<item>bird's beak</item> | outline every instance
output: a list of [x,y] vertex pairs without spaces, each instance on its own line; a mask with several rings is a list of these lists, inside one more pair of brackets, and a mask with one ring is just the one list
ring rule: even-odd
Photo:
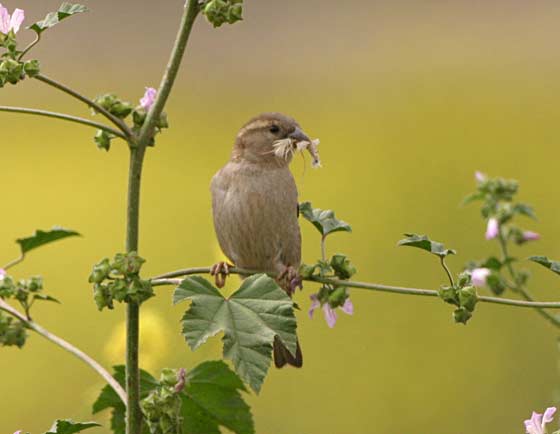
[[295,143],[302,142],[302,141],[311,142],[311,141],[307,135],[298,127],[296,127],[296,129],[288,136],[289,138],[294,140]]

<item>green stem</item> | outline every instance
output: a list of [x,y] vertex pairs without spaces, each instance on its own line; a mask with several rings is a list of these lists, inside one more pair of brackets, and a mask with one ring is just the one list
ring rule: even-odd
[[321,240],[321,257],[323,262],[326,262],[327,258],[326,251],[326,235],[322,235]]
[[0,298],[0,310],[5,312],[16,318],[25,324],[27,327],[81,360],[98,373],[114,390],[124,403],[126,403],[126,393],[120,385],[109,372],[102,367],[98,362],[82,351],[73,345],[61,338],[48,331],[48,330],[23,315],[3,300]]
[[[126,248],[127,252],[138,251],[141,172],[146,148],[153,137],[155,125],[164,108],[176,78],[193,25],[199,11],[198,0],[190,0],[185,7],[177,37],[155,101],[147,116],[141,131],[136,142],[130,141],[130,155],[127,218],[127,229]],[[139,402],[140,398],[139,389],[139,362],[138,358],[139,342],[139,313],[140,307],[138,303],[128,303],[127,308],[127,317],[126,326],[127,330],[126,347],[126,381],[128,397],[126,434],[140,434],[142,426],[142,414]]]
[[81,124],[103,130],[123,139],[127,140],[127,138],[124,134],[117,130],[100,123],[86,119],[70,115],[37,109],[24,108],[18,107],[0,106],[0,112],[6,112],[28,114],[59,119]]
[[[384,292],[406,295],[411,295],[433,297],[439,297],[439,291],[428,289],[401,287],[372,283],[351,281],[320,277],[317,276],[303,280],[312,282],[328,284],[338,286]],[[209,274],[212,267],[197,267],[187,269],[179,270],[157,276],[151,279],[153,286],[179,285],[183,279],[175,279],[179,277],[198,274]],[[478,296],[477,300],[481,302],[527,308],[543,308],[560,309],[560,302],[546,302],[526,301],[486,296]],[[245,276],[261,273],[263,271],[232,268],[228,271],[233,274],[237,274]],[[268,273],[271,277],[275,277],[277,273]]]
[[39,33],[37,33],[35,38],[21,53],[18,58],[19,61],[22,61],[22,58],[39,42],[41,38],[41,34]]
[[[127,410],[127,434],[141,434],[142,414],[140,407],[139,374],[139,303],[131,302],[126,305],[126,327],[127,331],[126,342],[126,384],[128,397]],[[145,146],[131,147],[130,154],[128,189],[126,245],[126,252],[138,251],[139,225],[140,193],[142,168],[145,154]]]
[[[505,238],[501,226],[500,228],[498,237],[502,253],[502,260],[506,263],[506,267],[513,281],[511,287],[514,291],[519,293],[527,302],[534,302],[534,298],[527,289],[525,289],[522,285],[518,283],[518,276],[509,258],[507,242]],[[543,309],[546,308],[551,308],[551,306],[535,306],[538,313],[544,318],[556,327],[560,327],[560,318]]]
[[97,112],[104,116],[122,131],[122,132],[129,141],[133,139],[133,134],[124,121],[115,116],[93,101],[70,88],[60,83],[41,74],[37,74],[34,78],[59,90],[75,98],[84,103]]
[[147,146],[154,133],[154,128],[162,113],[176,78],[189,38],[194,23],[199,12],[198,0],[189,0],[185,5],[185,9],[182,18],[179,31],[167,66],[164,74],[153,105],[148,113],[138,137],[138,146]]
[[447,275],[451,285],[453,288],[455,285],[454,280],[452,274],[445,261],[445,257],[444,256],[440,256],[440,260],[441,264]]

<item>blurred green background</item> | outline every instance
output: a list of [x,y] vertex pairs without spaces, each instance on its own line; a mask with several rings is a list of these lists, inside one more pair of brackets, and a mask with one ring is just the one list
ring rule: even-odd
[[[543,234],[543,240],[515,252],[520,258],[536,253],[560,258],[560,210],[557,191],[560,82],[559,38],[560,4],[556,1],[493,0],[489,1],[397,1],[351,0],[346,2],[246,0],[245,22],[214,31],[203,19],[196,24],[184,66],[168,106],[171,127],[148,152],[142,193],[141,254],[148,259],[145,275],[216,262],[219,254],[212,227],[208,186],[211,177],[227,160],[237,129],[250,117],[262,111],[282,111],[295,116],[309,134],[320,139],[324,169],[314,172],[298,158],[292,166],[303,199],[333,210],[353,225],[354,234],[337,234],[329,240],[329,252],[347,252],[359,267],[359,280],[434,288],[446,281],[434,259],[413,249],[397,249],[394,244],[406,230],[426,233],[460,251],[448,262],[457,271],[465,261],[497,251],[497,246],[483,239],[484,225],[475,206],[459,208],[460,199],[474,188],[474,170],[520,179],[522,199],[534,204],[541,218],[538,223],[526,221],[528,227]],[[309,321],[306,312],[312,284],[296,297],[304,309],[299,315],[299,330],[305,357],[304,369],[271,370],[260,397],[250,396],[258,434],[467,433],[523,433],[522,421],[534,410],[553,404],[559,383],[557,332],[530,310],[480,304],[468,327],[453,324],[450,307],[437,300],[353,290],[356,315],[342,317],[334,330],[328,329],[321,316]],[[2,209],[0,256],[5,263],[19,253],[13,239],[56,224],[79,230],[84,236],[35,251],[14,273],[17,278],[42,273],[50,293],[64,304],[36,306],[34,319],[99,358],[106,367],[120,362],[123,351],[123,308],[98,313],[86,280],[93,262],[123,249],[127,155],[124,143],[115,142],[109,153],[98,151],[92,141],[93,130],[58,121],[0,113]],[[41,60],[44,73],[93,97],[109,90],[136,102],[146,86],[157,86],[173,40],[183,2],[179,0],[160,2],[91,0],[89,15],[74,18],[47,33],[33,55]],[[24,349],[2,349],[0,359],[0,432],[44,432],[55,418],[91,419],[90,408],[102,381],[88,367],[34,334]],[[178,332],[184,306],[171,307],[171,289],[159,289],[158,296],[144,305],[142,365],[156,373],[163,367],[189,367],[201,360],[220,357],[219,338],[192,354]],[[86,108],[38,82],[29,81],[0,90],[0,104],[46,108],[87,116]],[[58,1],[4,0],[4,6],[25,8],[28,24],[58,7]],[[535,273],[533,288],[540,299],[558,299],[558,281],[544,271],[528,265]],[[317,235],[303,222],[304,259],[310,262],[320,256]],[[22,41],[32,38],[29,31],[20,32]]]

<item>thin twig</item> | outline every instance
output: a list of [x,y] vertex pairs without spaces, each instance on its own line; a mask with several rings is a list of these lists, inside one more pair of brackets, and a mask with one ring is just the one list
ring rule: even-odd
[[[363,289],[407,295],[425,296],[432,297],[440,297],[437,290],[391,286],[373,283],[360,282],[318,277],[303,280],[312,282],[330,284],[337,286],[345,286],[351,288]],[[517,307],[543,309],[541,308],[560,309],[560,302],[542,302],[518,300],[487,296],[477,296],[478,302],[483,302]],[[163,274],[155,277],[151,281],[153,286],[179,285],[183,279],[176,279],[179,277],[198,274],[210,274],[211,267],[198,267],[194,268],[185,269]],[[262,273],[262,271],[256,270],[249,270],[234,268],[230,268],[229,272],[233,274],[248,275]],[[266,273],[272,277],[276,277],[276,273]]]
[[2,267],[2,269],[6,271],[7,270],[12,267],[22,262],[25,258],[25,254],[23,252],[19,257],[11,261]]
[[28,114],[59,119],[81,124],[103,130],[127,141],[127,137],[119,131],[113,128],[97,122],[82,118],[70,115],[54,112],[39,109],[5,106],[0,106],[0,112],[6,112]]
[[[513,281],[511,288],[512,289],[520,294],[528,303],[534,303],[534,298],[527,289],[518,283],[517,274],[509,258],[507,242],[502,231],[502,228],[500,227],[498,236],[499,242],[502,252],[503,260],[506,264],[506,267]],[[537,306],[537,312],[544,318],[556,327],[560,327],[560,318],[542,309],[547,308],[555,308],[550,306]]]
[[24,56],[40,41],[41,37],[41,33],[37,33],[35,39],[26,47],[24,49],[21,53],[18,58],[19,61],[21,61]]
[[447,275],[451,285],[453,288],[455,285],[454,280],[452,274],[445,261],[445,257],[444,256],[440,256],[440,260],[441,264]]
[[131,140],[133,136],[131,131],[124,121],[115,116],[95,102],[70,88],[60,83],[41,74],[37,74],[34,78],[64,92],[73,97],[83,102],[91,108],[105,117],[121,130],[127,140]]
[[6,312],[24,323],[27,327],[80,359],[98,373],[113,389],[126,406],[127,398],[126,393],[124,390],[111,374],[106,370],[96,361],[84,352],[63,339],[53,334],[46,329],[35,322],[27,318],[22,314],[7,303],[4,300],[0,299],[0,310]]

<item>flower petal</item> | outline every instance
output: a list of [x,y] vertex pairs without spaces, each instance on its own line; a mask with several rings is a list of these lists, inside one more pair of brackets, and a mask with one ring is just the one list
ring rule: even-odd
[[522,237],[524,241],[535,241],[540,239],[541,238],[540,234],[537,233],[532,231],[525,231],[524,233],[523,231]]
[[487,177],[483,172],[477,171],[475,173],[475,179],[480,183],[486,181]]
[[550,407],[546,409],[543,416],[543,421],[542,423],[544,428],[544,424],[552,422],[555,412],[556,414],[557,408],[555,407]]
[[13,30],[14,33],[17,33],[19,31],[20,27],[23,22],[25,18],[25,15],[24,10],[20,9],[15,9],[11,17],[10,24],[10,30]]
[[147,87],[144,95],[140,100],[140,106],[146,110],[148,112],[154,103],[157,95],[157,91],[156,89],[151,87]]
[[327,302],[323,306],[323,310],[325,318],[326,321],[329,327],[332,328],[335,326],[337,319],[337,315],[334,309],[331,308]]
[[543,434],[543,431],[541,425],[541,414],[534,412],[533,411],[531,418],[531,419],[525,421],[526,431],[529,434]]
[[471,280],[473,285],[477,287],[482,287],[486,285],[488,276],[491,274],[491,270],[490,270],[486,268],[477,268],[471,271]]
[[341,308],[342,311],[349,315],[353,315],[354,313],[354,307],[352,301],[349,299],[351,298],[347,298],[345,302]]
[[8,11],[0,2],[0,33],[6,34],[9,33],[10,27],[10,16]]
[[320,303],[318,299],[317,294],[313,294],[309,297],[312,301],[310,308],[308,313],[310,318],[312,319],[315,310],[320,307]]
[[488,221],[487,228],[485,236],[488,241],[497,237],[499,233],[499,223],[497,219],[495,218],[490,218]]

